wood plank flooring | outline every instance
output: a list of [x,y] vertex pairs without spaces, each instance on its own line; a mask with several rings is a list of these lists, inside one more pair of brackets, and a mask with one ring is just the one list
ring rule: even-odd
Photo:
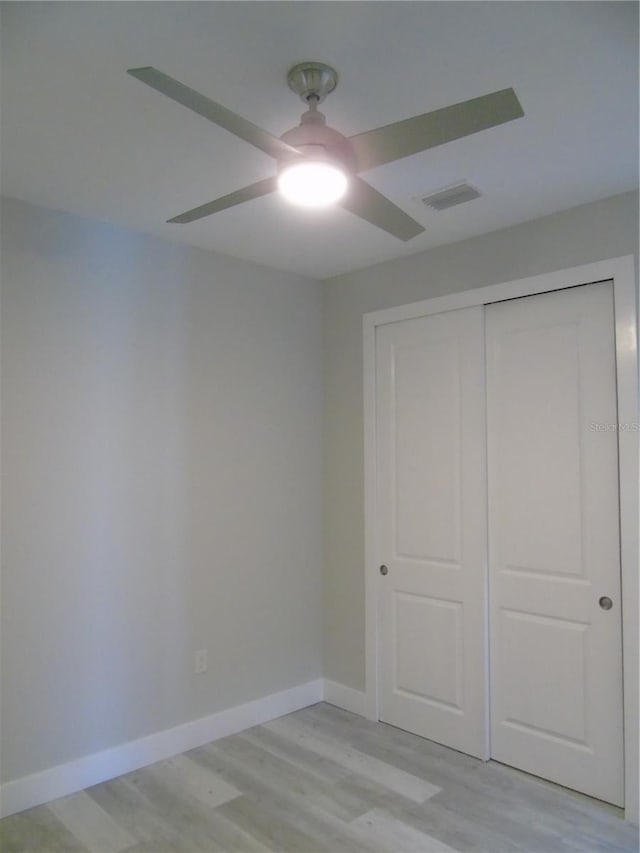
[[0,821],[0,849],[5,853],[212,853],[223,851],[230,853],[367,853],[448,853],[452,851],[554,853],[638,851],[638,830],[623,821],[619,810],[492,762],[485,763],[386,725],[370,721],[323,703],[77,793]]

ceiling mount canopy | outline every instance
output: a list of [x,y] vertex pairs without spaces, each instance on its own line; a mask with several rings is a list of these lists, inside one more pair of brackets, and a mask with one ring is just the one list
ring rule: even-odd
[[278,190],[289,200],[306,207],[316,207],[338,202],[343,208],[401,240],[406,241],[425,231],[424,227],[403,210],[363,180],[359,173],[521,117],[525,114],[513,90],[508,88],[384,126],[348,138],[327,124],[324,116],[316,107],[337,87],[338,77],[334,69],[320,62],[303,62],[290,69],[287,76],[288,85],[308,106],[299,125],[286,132],[279,138],[153,67],[129,68],[128,73],[170,98],[268,154],[276,160],[278,174],[187,211],[169,220],[173,223],[188,223]]
[[290,69],[287,75],[288,86],[306,103],[313,101],[320,103],[337,87],[338,76],[335,70],[326,64],[318,62],[303,62]]

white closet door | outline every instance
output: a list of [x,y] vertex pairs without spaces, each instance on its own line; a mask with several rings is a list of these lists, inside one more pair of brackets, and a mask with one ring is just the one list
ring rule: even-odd
[[377,530],[380,561],[389,571],[378,576],[380,622],[379,649],[379,683],[380,719],[475,756],[487,758],[486,659],[486,470],[483,308],[477,307],[380,326],[376,333]]
[[623,803],[622,681],[615,355],[612,290],[609,282],[495,304],[486,309],[488,416],[491,705],[491,754],[495,759],[618,805]]

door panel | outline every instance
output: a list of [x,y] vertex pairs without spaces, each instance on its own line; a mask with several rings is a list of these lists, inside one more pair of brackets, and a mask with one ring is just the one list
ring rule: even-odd
[[[617,421],[612,284],[604,283],[494,304],[486,309],[490,591],[491,720],[491,757],[621,806],[623,799],[621,614],[616,430],[597,427]],[[614,607],[604,611],[599,605],[600,596],[610,596]]]
[[[542,733],[578,744],[584,745],[586,740],[584,680],[575,674],[584,672],[586,660],[586,627],[584,623],[524,613],[503,608],[501,612],[502,660],[502,672],[504,680],[515,689],[506,690],[504,701],[505,718],[512,726],[535,734]],[[549,684],[553,684],[554,695],[553,701],[549,701]]]
[[[421,699],[444,708],[462,709],[462,669],[461,665],[462,637],[462,609],[460,603],[400,592],[395,592],[394,635],[396,646],[396,670],[393,681],[396,692]],[[438,656],[421,653],[416,661],[415,649],[436,649],[442,645],[451,651],[448,655]]]
[[379,577],[380,613],[380,719],[479,757],[487,757],[486,664],[486,501],[483,309],[472,308],[379,327],[376,334],[377,507],[380,562],[388,566],[388,575]]
[[[394,494],[396,508],[395,521],[395,551],[401,557],[423,559],[458,566],[460,561],[459,416],[459,369],[455,339],[446,339],[416,346],[396,345],[393,350],[394,366],[394,407],[396,414],[393,441],[395,475]],[[434,426],[440,418],[453,427],[450,433]],[[440,365],[441,375],[434,369],[434,365]]]

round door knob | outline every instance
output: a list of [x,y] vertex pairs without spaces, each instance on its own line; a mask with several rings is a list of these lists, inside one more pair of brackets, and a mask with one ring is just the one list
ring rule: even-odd
[[607,596],[602,596],[599,600],[599,606],[604,610],[610,610],[613,605],[612,599]]
[[379,570],[381,575],[386,576],[388,573],[388,567],[385,565],[381,565]]

